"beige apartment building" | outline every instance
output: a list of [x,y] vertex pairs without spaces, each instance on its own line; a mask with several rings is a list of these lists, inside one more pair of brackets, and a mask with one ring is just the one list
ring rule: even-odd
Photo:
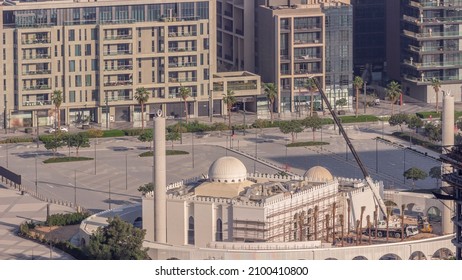
[[[222,102],[223,95],[219,92],[213,94],[213,75],[216,71],[216,23],[215,19],[216,1],[181,0],[177,1],[158,1],[136,0],[119,1],[111,0],[79,0],[37,1],[7,0],[2,3],[0,16],[3,23],[1,47],[3,54],[1,58],[3,87],[2,105],[5,128],[53,125],[58,115],[52,102],[52,92],[57,89],[63,92],[60,123],[73,126],[88,121],[111,127],[113,123],[130,122],[140,126],[141,108],[134,96],[137,88],[144,87],[150,92],[146,112],[152,112],[162,109],[170,117],[185,117],[184,103],[179,94],[180,87],[188,87],[192,93],[188,100],[188,112],[191,117],[225,113]],[[237,96],[259,95],[259,77],[250,73],[246,76],[234,75]],[[254,90],[241,92],[239,83],[247,86],[251,75]]]
[[[309,77],[316,77],[321,83],[333,106],[336,100],[345,98],[349,107],[351,102],[352,80],[352,11],[348,1],[290,0],[217,0],[217,71],[233,71],[242,70],[258,73],[262,78],[262,82],[278,84],[278,96],[274,111],[282,113],[289,112],[296,112],[301,116],[307,114],[310,109],[311,98],[315,109],[321,110],[323,106],[318,90],[309,91],[306,85]],[[257,106],[263,110],[266,101],[262,96]],[[331,18],[330,24],[325,20]],[[330,43],[333,48],[327,48]]]

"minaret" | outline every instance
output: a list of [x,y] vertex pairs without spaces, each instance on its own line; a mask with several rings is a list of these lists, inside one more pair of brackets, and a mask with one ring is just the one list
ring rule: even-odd
[[167,233],[166,224],[166,142],[165,137],[166,121],[161,110],[159,110],[153,119],[153,174],[154,196],[154,230],[155,234],[154,238],[155,242],[162,243],[166,243],[166,231]]
[[[448,92],[443,92],[443,99],[442,122],[442,146],[454,146],[454,97]],[[444,207],[442,213],[442,234],[450,234],[454,232],[454,227],[453,223],[451,219],[454,211],[453,206],[453,201],[449,200],[443,200]],[[453,172],[450,169],[450,165],[442,163],[442,174]],[[447,185],[443,181],[442,186]],[[444,148],[443,151],[444,154]]]

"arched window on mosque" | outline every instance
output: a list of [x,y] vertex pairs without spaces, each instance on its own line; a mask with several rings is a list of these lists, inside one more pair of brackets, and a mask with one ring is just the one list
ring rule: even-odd
[[222,222],[221,218],[217,219],[216,224],[216,241],[223,241],[222,223]]
[[195,244],[194,231],[194,218],[191,216],[190,215],[188,222],[188,243],[189,245],[193,245]]

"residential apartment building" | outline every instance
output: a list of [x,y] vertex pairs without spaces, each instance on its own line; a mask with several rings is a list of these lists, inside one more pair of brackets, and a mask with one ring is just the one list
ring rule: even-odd
[[[441,81],[441,90],[453,93],[456,102],[462,101],[461,96],[462,64],[462,45],[459,41],[462,37],[462,0],[408,0],[402,1],[401,8],[402,22],[401,45],[401,72],[403,85],[402,87],[405,94],[429,103],[436,103],[436,95],[431,85],[432,79],[436,78]],[[442,93],[438,97],[442,99]],[[441,104],[441,100],[437,101]]]
[[[138,122],[141,118],[140,107],[134,97],[137,88],[144,87],[149,91],[147,110],[153,112],[160,108],[170,116],[179,117],[184,116],[183,100],[179,98],[179,90],[182,86],[190,89],[192,95],[188,100],[189,114],[194,116],[211,114],[212,75],[216,72],[215,1],[184,0],[168,1],[129,0],[125,1],[105,0],[72,0],[46,1],[6,0],[1,7],[2,33],[1,47],[3,54],[1,58],[2,71],[4,116],[8,127],[50,125],[54,123],[56,114],[52,100],[52,91],[62,90],[61,123],[71,125],[85,119],[105,125],[114,122]],[[216,100],[215,113],[221,114],[221,96],[213,95]]]
[[[208,42],[214,41],[214,18],[209,11],[215,9],[213,1],[179,1],[154,5],[151,1],[67,1],[6,1],[2,7],[3,27],[3,65],[9,66],[3,76],[8,107],[9,126],[31,126],[35,117],[39,115],[40,125],[50,124],[54,116],[51,94],[55,89],[63,91],[62,123],[69,124],[87,116],[92,122],[107,123],[106,118],[110,121],[132,121],[140,118],[140,108],[134,98],[135,88],[144,87],[150,92],[150,110],[161,108],[169,115],[183,115],[178,94],[181,86],[190,87],[193,99],[208,101],[211,87],[210,73],[215,72],[215,45]],[[190,113],[195,115],[197,102],[190,101]],[[34,116],[34,111],[43,113]]]

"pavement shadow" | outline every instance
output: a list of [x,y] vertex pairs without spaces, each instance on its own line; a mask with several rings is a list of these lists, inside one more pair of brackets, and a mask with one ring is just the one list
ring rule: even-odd
[[37,156],[45,156],[52,157],[52,156],[56,157],[65,156],[65,154],[61,153],[57,153],[53,154],[53,152],[47,151],[36,151],[32,152],[28,152],[14,153],[11,154],[18,157],[26,159],[29,158],[33,158]]
[[103,199],[103,202],[109,204],[110,201],[111,205],[122,205],[126,204],[126,201],[122,200],[109,199],[105,199],[104,201]]
[[121,152],[126,151],[133,150],[133,148],[129,148],[124,146],[112,146],[107,148],[109,149],[116,152]]

